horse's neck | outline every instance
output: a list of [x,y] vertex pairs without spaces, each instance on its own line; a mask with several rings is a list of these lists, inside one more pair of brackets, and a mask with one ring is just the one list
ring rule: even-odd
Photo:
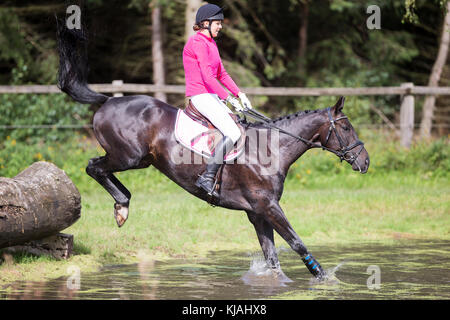
[[[327,118],[322,109],[317,111],[291,115],[273,123],[278,127],[294,135],[299,136],[310,141],[315,134],[318,133],[319,129],[325,122]],[[293,137],[280,132],[280,168],[284,174],[286,174],[290,166],[302,155],[310,148],[310,146]]]

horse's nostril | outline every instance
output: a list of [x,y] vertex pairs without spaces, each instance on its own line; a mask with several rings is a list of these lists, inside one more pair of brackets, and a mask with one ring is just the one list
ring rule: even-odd
[[368,158],[365,160],[365,164],[368,165],[369,165],[370,160]]

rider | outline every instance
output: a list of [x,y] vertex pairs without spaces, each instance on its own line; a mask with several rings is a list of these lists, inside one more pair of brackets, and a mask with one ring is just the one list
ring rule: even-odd
[[[242,93],[225,69],[221,60],[217,46],[214,39],[222,28],[222,21],[224,20],[223,9],[213,4],[206,4],[198,9],[194,30],[198,32],[188,39],[183,51],[183,60],[186,84],[186,95],[199,112],[207,118],[223,135],[223,139],[218,143],[212,156],[208,160],[206,170],[196,181],[196,186],[202,188],[213,196],[218,197],[217,191],[213,190],[216,174],[226,154],[239,139],[241,134],[239,129],[229,114],[233,112],[224,103],[230,103],[237,111],[241,111],[245,108],[252,109],[251,104],[246,95]],[[230,95],[221,85],[222,83],[231,93]],[[244,107],[239,103],[238,96]]]

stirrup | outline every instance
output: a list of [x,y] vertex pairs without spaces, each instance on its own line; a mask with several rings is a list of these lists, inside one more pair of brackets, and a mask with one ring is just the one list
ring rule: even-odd
[[209,192],[206,193],[212,198],[219,199],[220,197],[220,196],[217,191],[216,188],[217,182],[217,178],[215,178],[214,181],[212,188]]
[[207,187],[203,184],[210,179],[208,179],[199,174],[198,177],[199,177],[196,182],[195,185],[200,188],[206,191],[207,195],[211,197],[219,199],[218,198],[220,197],[216,190],[217,180],[218,179],[214,178],[214,182],[211,189],[207,188],[205,188]]

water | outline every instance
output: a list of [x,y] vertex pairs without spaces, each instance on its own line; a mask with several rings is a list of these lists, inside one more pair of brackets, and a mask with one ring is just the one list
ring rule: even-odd
[[129,265],[106,266],[98,273],[80,275],[79,289],[69,289],[67,277],[44,282],[17,282],[6,288],[0,289],[0,299],[194,299],[225,299],[229,300],[246,299],[450,299],[450,241],[414,241],[408,240],[392,244],[370,243],[349,246],[317,247],[311,246],[311,251],[329,274],[329,278],[323,282],[318,282],[313,279],[297,255],[289,249],[281,249],[279,253],[280,262],[286,277],[276,278],[267,270],[260,254],[253,253],[224,251],[214,252],[202,259],[174,259],[167,261],[155,261]]

